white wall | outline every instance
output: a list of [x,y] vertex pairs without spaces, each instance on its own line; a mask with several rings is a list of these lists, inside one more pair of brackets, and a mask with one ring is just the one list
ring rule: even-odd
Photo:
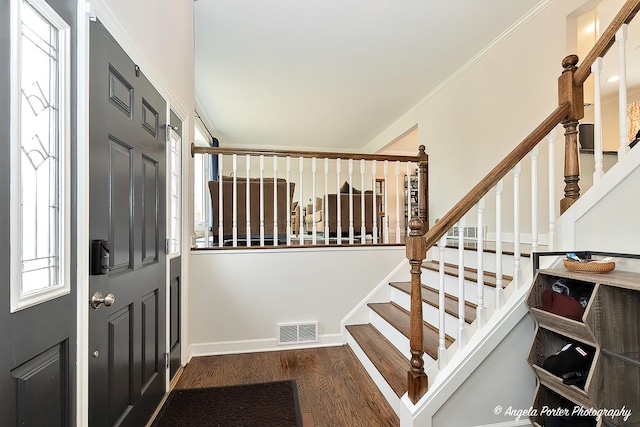
[[[504,413],[509,407],[522,410],[528,409],[533,401],[536,382],[534,373],[527,362],[527,356],[533,339],[534,322],[528,314],[517,325],[435,414],[432,422],[432,426],[445,427],[474,426],[515,422],[515,416],[509,416]],[[522,417],[519,425],[527,425],[527,417]],[[499,406],[503,409],[496,415],[494,409]]]
[[293,249],[266,249],[194,251],[191,257],[191,275],[188,318],[193,355],[231,353],[292,348],[287,346],[276,347],[276,323],[318,321],[321,345],[342,344],[340,325],[343,318],[405,258],[405,247],[387,248],[372,248]]
[[560,237],[556,243],[558,250],[585,250],[640,254],[640,224],[637,213],[640,204],[635,197],[640,181],[640,151],[635,147],[622,160],[615,164],[601,180],[599,184],[573,205],[558,222],[558,236]]
[[[553,1],[509,37],[453,78],[441,89],[427,97],[368,144],[367,149],[373,153],[417,125],[419,130],[419,143],[424,144],[429,158],[430,220],[431,224],[445,213],[548,115],[557,107],[557,80],[562,70],[561,61],[568,53],[568,16],[586,2],[582,0]],[[522,190],[522,232],[530,230],[530,181],[528,177],[528,157],[523,165]],[[558,204],[562,196],[563,184],[563,129],[558,127],[556,142],[556,199]],[[544,140],[540,146],[539,189],[548,189],[546,158],[547,145]],[[539,207],[540,218],[547,218],[548,205],[546,196],[541,196]],[[509,177],[505,182],[504,209],[509,209],[511,181]],[[487,218],[494,212],[493,202],[487,200]],[[508,220],[502,228],[506,233],[513,229]],[[547,233],[546,221],[541,222],[540,233]],[[489,232],[495,228],[493,224],[489,224]]]

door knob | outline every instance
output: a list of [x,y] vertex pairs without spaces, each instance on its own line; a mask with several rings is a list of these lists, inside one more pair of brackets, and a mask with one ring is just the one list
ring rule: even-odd
[[94,309],[98,309],[103,303],[106,306],[111,306],[115,301],[115,296],[111,293],[110,293],[103,297],[103,295],[99,292],[95,292],[93,296],[91,298],[90,302]]

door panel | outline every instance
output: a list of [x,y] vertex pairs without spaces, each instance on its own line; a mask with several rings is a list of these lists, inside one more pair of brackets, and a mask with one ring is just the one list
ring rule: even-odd
[[166,143],[158,121],[166,115],[166,103],[143,74],[97,20],[90,27],[91,73],[90,94],[90,239],[109,240],[109,270],[107,274],[90,276],[90,293],[115,296],[114,304],[89,310],[90,355],[89,392],[89,420],[92,427],[120,425],[125,426],[139,426],[145,424],[164,395],[165,375],[164,359],[166,330],[166,257],[163,244],[165,237],[165,187]]
[[[10,96],[3,96],[0,100],[0,201],[0,294],[0,339],[2,346],[0,353],[0,426],[75,426],[76,368],[76,292],[77,262],[74,258],[76,252],[77,204],[75,196],[76,184],[76,103],[76,44],[75,30],[77,2],[70,0],[48,0],[47,2],[71,28],[71,75],[70,100],[71,114],[69,150],[71,154],[71,228],[70,293],[25,309],[10,313],[11,272],[18,267],[10,262],[11,244],[10,234],[11,228],[10,194],[11,172],[15,165],[10,162],[10,130],[18,124],[11,121]],[[10,1],[0,1],[0,93],[7,95],[11,93],[11,40]]]

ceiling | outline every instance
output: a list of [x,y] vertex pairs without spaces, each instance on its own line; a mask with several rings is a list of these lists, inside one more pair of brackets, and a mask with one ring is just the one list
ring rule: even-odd
[[458,0],[436,1],[414,0],[272,0],[200,0],[195,2],[195,86],[198,108],[222,146],[321,149],[342,151],[359,150],[538,4],[541,0]]

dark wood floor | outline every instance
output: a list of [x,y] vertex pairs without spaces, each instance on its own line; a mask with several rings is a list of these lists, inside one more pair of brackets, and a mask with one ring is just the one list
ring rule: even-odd
[[292,379],[296,380],[300,405],[304,427],[346,427],[399,426],[398,418],[348,346],[338,346],[312,349],[280,351],[218,356],[196,357],[186,366],[175,388],[197,388],[274,381]]

